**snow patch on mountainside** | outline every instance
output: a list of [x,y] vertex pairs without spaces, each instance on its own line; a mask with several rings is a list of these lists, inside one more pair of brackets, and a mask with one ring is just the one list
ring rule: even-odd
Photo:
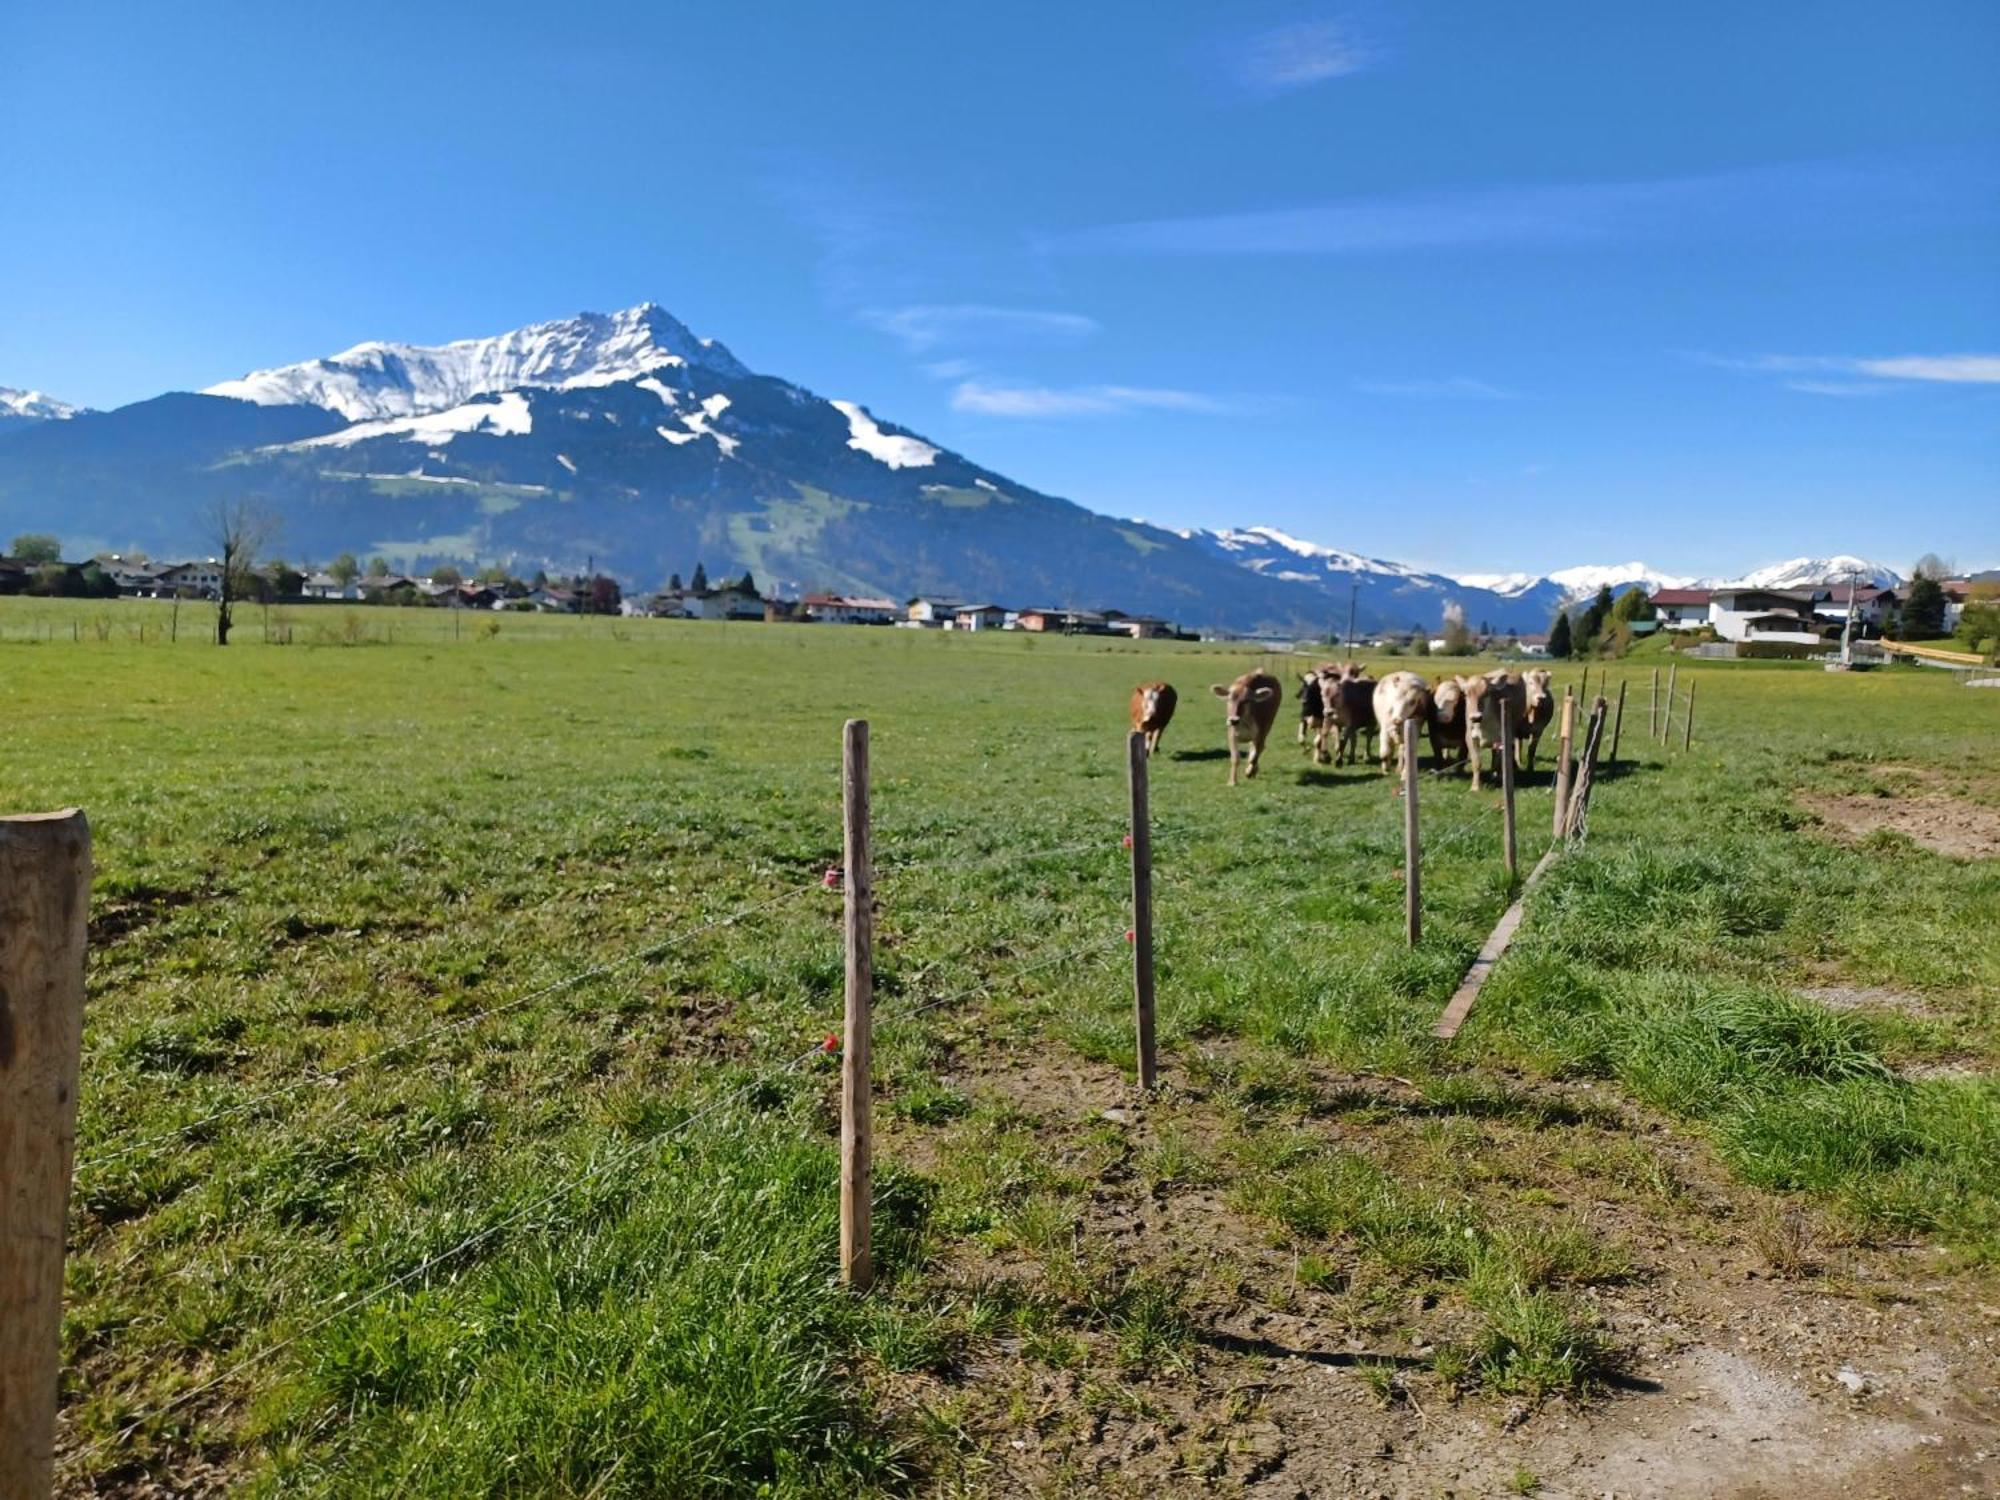
[[1855,576],[1862,584],[1888,588],[1897,587],[1904,581],[1902,575],[1885,565],[1852,555],[1841,554],[1827,557],[1800,557],[1770,564],[1755,570],[1732,582],[1745,587],[1787,589],[1845,582]]
[[666,366],[696,366],[731,379],[750,374],[721,343],[699,337],[661,308],[648,303],[613,314],[585,313],[487,338],[457,341],[435,347],[370,341],[328,358],[257,372],[208,387],[204,393],[266,405],[315,405],[359,422],[455,409],[475,397],[520,388],[593,388],[639,377]]
[[850,435],[847,446],[862,452],[893,469],[931,466],[938,456],[939,449],[916,438],[890,434],[882,431],[876,421],[857,403],[835,400],[829,403],[847,419]]
[[0,419],[17,419],[27,421],[66,420],[75,416],[83,409],[56,399],[40,391],[0,387]]
[[1697,586],[1699,580],[1693,577],[1666,573],[1639,561],[1608,565],[1583,565],[1554,571],[1547,575],[1550,581],[1561,587],[1568,598],[1580,598],[1596,593],[1600,587],[1608,586],[1616,593],[1636,586],[1650,593],[1662,588],[1681,588]]
[[1465,587],[1488,591],[1509,598],[1517,597],[1545,581],[1542,575],[1525,572],[1506,573],[1475,573],[1456,575],[1455,581]]
[[517,391],[507,391],[489,399],[483,398],[444,411],[400,419],[391,418],[359,422],[338,431],[282,446],[292,448],[343,447],[373,438],[392,437],[428,444],[447,443],[460,434],[479,433],[501,436],[526,435],[532,431],[532,417],[526,397]]

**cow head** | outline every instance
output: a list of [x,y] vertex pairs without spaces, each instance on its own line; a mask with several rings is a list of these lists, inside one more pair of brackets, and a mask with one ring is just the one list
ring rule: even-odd
[[1462,680],[1454,676],[1441,677],[1432,692],[1433,716],[1436,722],[1447,727],[1455,726],[1462,722],[1465,708],[1465,688]]
[[1141,720],[1150,724],[1159,718],[1166,684],[1156,683],[1143,684],[1136,690],[1139,701]]
[[1225,700],[1226,722],[1231,727],[1237,726],[1250,710],[1253,703],[1259,704],[1275,700],[1280,694],[1268,681],[1258,682],[1255,674],[1246,674],[1230,684],[1211,684],[1211,692]]

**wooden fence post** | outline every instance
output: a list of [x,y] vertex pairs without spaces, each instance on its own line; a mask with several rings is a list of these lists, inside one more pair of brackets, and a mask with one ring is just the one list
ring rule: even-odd
[[872,964],[872,871],[869,848],[870,812],[869,744],[867,720],[848,720],[843,737],[845,1005],[842,1072],[840,1179],[840,1280],[854,1291],[865,1292],[871,1284],[872,1142],[871,1051],[873,973]]
[[1670,666],[1666,691],[1660,742],[1663,746],[1671,746],[1671,727],[1678,663],[1676,662]]
[[1154,965],[1153,960],[1150,837],[1148,782],[1149,757],[1144,732],[1134,731],[1128,737],[1132,911],[1133,975],[1135,1010],[1136,1065],[1139,1088],[1149,1091],[1156,1086]]
[[1503,824],[1503,856],[1505,869],[1511,882],[1517,875],[1517,852],[1515,796],[1514,738],[1511,717],[1503,708],[1501,715],[1501,781]]
[[37,1500],[52,1493],[59,1372],[63,1266],[74,1150],[91,868],[90,833],[83,813],[71,811],[0,819],[0,1496]]
[[1615,766],[1618,756],[1619,743],[1622,732],[1622,720],[1628,682],[1621,677],[1613,722],[1612,739],[1608,763]]
[[1418,945],[1421,933],[1421,865],[1418,799],[1419,767],[1418,738],[1419,719],[1412,715],[1403,725],[1404,832],[1406,845],[1405,876],[1406,938],[1411,948]]
[[1692,678],[1685,712],[1683,748],[1684,752],[1691,749],[1694,714],[1694,696],[1696,684]]
[[1553,814],[1552,837],[1560,839],[1564,833],[1572,772],[1570,763],[1573,735],[1574,699],[1569,689],[1565,689],[1561,712],[1557,767],[1553,791]]
[[1601,696],[1595,700],[1586,728],[1582,750],[1573,782],[1562,837],[1567,840],[1577,837],[1583,830],[1593,789],[1599,749],[1606,724],[1607,706],[1605,699]]
[[1651,676],[1651,694],[1649,702],[1649,738],[1657,742],[1659,735],[1658,710],[1659,698],[1659,669],[1654,667]]

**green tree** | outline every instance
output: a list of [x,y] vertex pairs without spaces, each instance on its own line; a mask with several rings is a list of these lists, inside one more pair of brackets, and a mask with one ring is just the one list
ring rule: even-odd
[[1938,578],[1920,571],[1910,585],[1908,596],[1902,607],[1899,627],[1903,637],[1912,640],[1932,639],[1945,635],[1944,624],[1947,602]]
[[1613,606],[1613,597],[1608,584],[1601,584],[1599,590],[1576,624],[1573,634],[1573,648],[1576,654],[1584,654],[1595,646]]
[[1644,589],[1634,587],[1619,595],[1612,607],[1611,620],[1628,624],[1634,621],[1645,621],[1656,619],[1656,609]]
[[463,582],[462,574],[456,567],[448,564],[436,566],[431,572],[430,580],[433,584],[451,587],[456,587]]
[[670,575],[667,586],[669,592],[679,593],[684,591],[681,576],[677,571]]
[[1428,656],[1432,653],[1428,633],[1419,629],[1411,633],[1409,644],[1411,654],[1417,656]]
[[1548,644],[1548,653],[1551,658],[1566,659],[1572,654],[1572,631],[1567,611],[1558,610],[1551,625]]
[[758,592],[751,572],[747,567],[738,585],[743,591],[753,594]]
[[376,579],[387,577],[390,570],[385,559],[378,555],[370,558],[367,567],[367,576]]
[[695,567],[690,586],[691,591],[698,594],[709,592],[709,584],[704,564],[698,561]]
[[61,548],[59,540],[53,535],[37,533],[18,535],[10,543],[10,554],[19,561],[38,565],[57,562],[60,558]]
[[359,563],[351,552],[343,552],[330,563],[327,570],[328,574],[343,588],[353,583],[360,573]]

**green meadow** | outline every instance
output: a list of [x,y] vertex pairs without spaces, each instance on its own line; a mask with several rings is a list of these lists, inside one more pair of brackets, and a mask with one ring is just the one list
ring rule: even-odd
[[[1811,1217],[1830,1244],[1935,1246],[1928,1274],[1985,1278],[2000,1254],[2000,860],[1935,851],[1893,827],[1829,828],[1817,806],[1914,807],[1976,829],[2000,807],[2000,696],[1918,668],[1844,677],[1786,664],[1683,664],[1699,704],[1692,751],[1648,739],[1649,657],[1608,667],[1629,683],[1619,767],[1598,785],[1587,844],[1555,864],[1462,1035],[1446,1045],[1428,1029],[1509,898],[1495,792],[1424,776],[1423,942],[1403,945],[1402,806],[1376,769],[1312,766],[1286,703],[1257,781],[1227,788],[1212,681],[1294,660],[1225,647],[841,628],[459,616],[415,610],[248,609],[228,650],[205,645],[205,607],[0,600],[0,810],[86,809],[97,871],[66,1311],[60,1482],[65,1493],[652,1496],[979,1493],[1006,1428],[979,1393],[1073,1375],[1090,1401],[1138,1403],[1210,1361],[1219,1264],[1159,1235],[1108,1233],[1094,1215],[1105,1183],[1134,1182],[1157,1205],[1194,1193],[1244,1245],[1282,1248],[1302,1286],[1371,1346],[1421,1324],[1397,1381],[1451,1403],[1600,1398],[1630,1362],[1592,1295],[1645,1274],[1644,1253],[1578,1219],[1536,1176],[1559,1170],[1675,1210],[1673,1176],[1632,1120],[1659,1120],[1746,1191]],[[820,883],[840,855],[840,727],[871,721],[878,898],[876,1291],[859,1299],[835,1287],[837,1066],[819,1048],[841,1017],[839,898]],[[1131,1128],[1065,1082],[1131,1073],[1124,708],[1133,684],[1174,681],[1181,705],[1153,767],[1162,1095]],[[1546,845],[1551,793],[1540,771],[1520,791],[1523,870]]]

